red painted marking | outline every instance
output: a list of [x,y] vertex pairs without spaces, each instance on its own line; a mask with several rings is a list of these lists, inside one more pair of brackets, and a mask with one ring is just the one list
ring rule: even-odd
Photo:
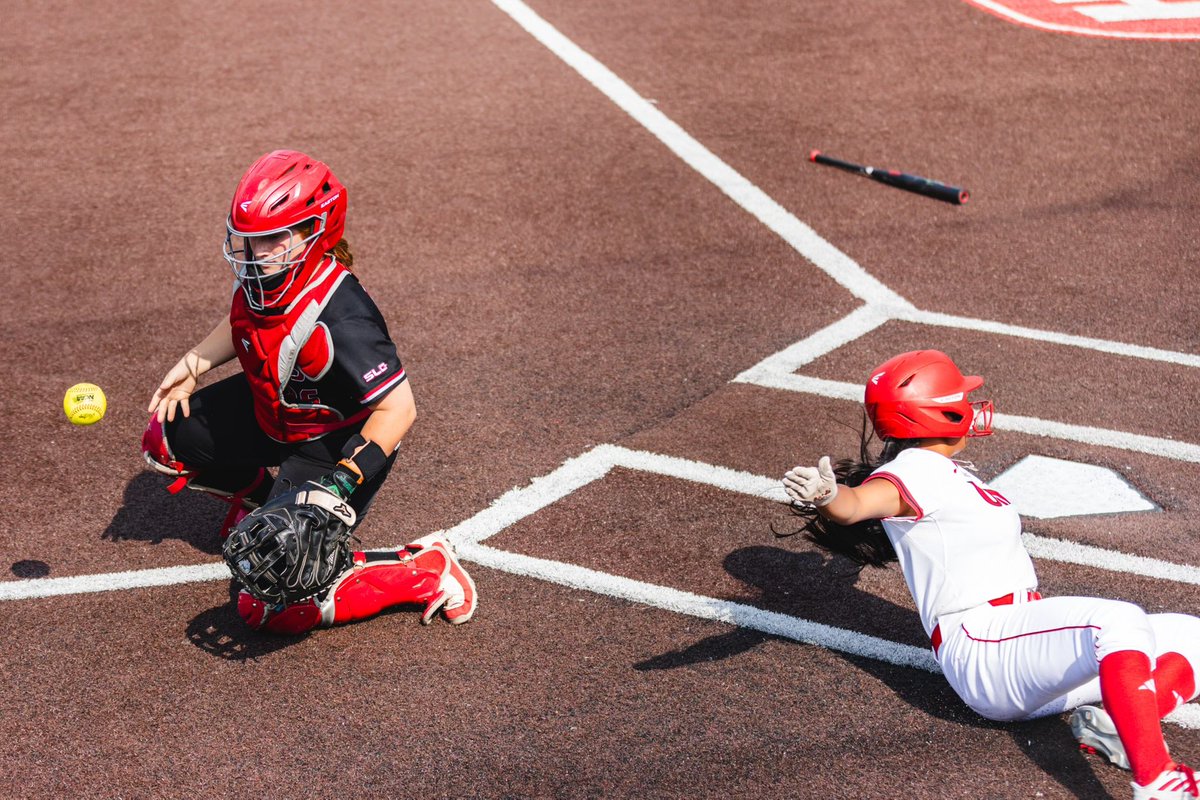
[[1124,16],[1138,16],[1138,12],[1121,0],[1068,0],[1056,3],[1051,0],[963,0],[974,6],[1014,23],[1049,31],[1079,35],[1118,38],[1178,40],[1200,40],[1200,18],[1195,0],[1157,0],[1156,8],[1166,15],[1177,13],[1178,17],[1158,19],[1119,18],[1128,6],[1130,12]]

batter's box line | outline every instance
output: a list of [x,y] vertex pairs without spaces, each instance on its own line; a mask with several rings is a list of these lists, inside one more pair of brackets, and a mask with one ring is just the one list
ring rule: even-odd
[[[491,506],[444,532],[458,546],[480,543],[604,476],[617,467],[689,481],[697,484],[780,503],[788,502],[779,480],[693,460],[605,444],[567,461],[551,473],[533,480],[525,487],[514,488],[497,499]],[[1200,586],[1200,568],[1025,532],[1021,537],[1032,557],[1048,561],[1094,567],[1102,570]]]

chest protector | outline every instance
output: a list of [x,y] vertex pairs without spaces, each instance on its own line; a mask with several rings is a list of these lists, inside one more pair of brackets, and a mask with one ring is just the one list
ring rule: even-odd
[[316,388],[290,389],[288,384],[306,382],[311,384],[323,378],[333,364],[334,352],[329,330],[318,318],[349,271],[331,258],[320,265],[304,291],[280,314],[262,315],[250,309],[241,290],[234,293],[230,316],[235,350],[251,388],[257,422],[266,434],[277,441],[291,443],[310,440],[365,419],[371,412],[366,408],[348,417],[334,407],[323,404]]

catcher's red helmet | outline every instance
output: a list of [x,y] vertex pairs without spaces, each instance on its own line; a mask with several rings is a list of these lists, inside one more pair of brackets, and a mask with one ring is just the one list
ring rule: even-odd
[[[277,150],[260,157],[244,174],[235,191],[228,220],[225,253],[253,308],[286,305],[306,283],[326,253],[334,248],[343,235],[348,204],[346,190],[327,165],[298,151]],[[263,273],[264,262],[254,256],[251,244],[255,237],[281,233],[307,222],[312,222],[312,231],[307,231],[296,256],[288,255],[271,263],[285,267],[282,271],[269,275]]]
[[901,354],[890,359],[874,369],[866,386],[864,402],[876,433],[884,439],[955,438],[965,435],[981,436],[991,434],[992,405],[990,401],[969,402],[967,394],[983,385],[983,379],[977,376],[964,376],[948,355],[936,350],[920,350]]

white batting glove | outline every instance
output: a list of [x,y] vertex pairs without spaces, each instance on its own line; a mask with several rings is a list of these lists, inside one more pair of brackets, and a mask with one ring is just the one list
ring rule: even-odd
[[838,491],[835,476],[828,456],[823,456],[819,461],[817,467],[796,466],[785,474],[783,481],[785,492],[794,501],[809,505],[820,507],[826,506],[834,500]]

